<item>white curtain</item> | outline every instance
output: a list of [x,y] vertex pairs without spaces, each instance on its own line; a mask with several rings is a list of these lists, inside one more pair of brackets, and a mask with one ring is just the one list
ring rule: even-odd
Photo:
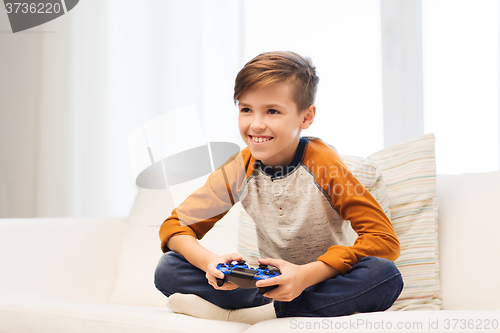
[[[280,49],[289,49],[313,57],[321,78],[317,104],[319,109],[316,124],[304,134],[320,136],[346,153],[361,155],[429,131],[436,132],[439,173],[487,171],[498,168],[498,58],[497,53],[476,51],[494,49],[498,42],[498,4],[496,0],[484,1],[492,7],[466,7],[473,2],[446,0],[424,2],[422,19],[420,15],[420,0],[404,2],[396,0],[364,1],[362,7],[343,0],[334,1],[314,0],[304,5],[304,1],[220,0],[126,0],[82,0],[74,9],[60,18],[24,32],[11,34],[6,12],[0,10],[0,217],[65,216],[127,216],[136,194],[135,182],[128,154],[128,135],[145,121],[169,111],[189,105],[196,105],[207,141],[229,141],[242,144],[237,129],[237,113],[232,101],[234,78],[244,63],[259,52]],[[479,95],[468,88],[461,95],[450,89],[449,79],[481,91],[481,102],[490,101],[488,108],[474,104],[472,109],[464,109],[463,98],[469,96],[474,103]],[[461,19],[469,14],[467,30],[457,30],[457,52],[449,43],[450,34],[440,37],[451,25],[449,15],[453,14],[458,25],[463,26]],[[481,80],[444,75],[442,80],[434,76],[447,67],[456,75],[486,73]],[[477,156],[465,165],[461,153],[464,146],[457,138],[468,143]],[[471,117],[480,124],[478,131],[462,130]],[[420,19],[423,23],[423,67],[420,62]],[[449,126],[449,118],[465,119],[464,126]],[[459,50],[464,47],[476,52],[478,56],[472,57]],[[440,107],[443,102],[454,101],[457,106]],[[444,59],[443,64],[437,63],[436,52]],[[477,71],[477,64],[487,64],[482,71]],[[436,6],[443,9],[445,17],[435,10]],[[457,8],[462,8],[464,14],[456,15]],[[487,23],[477,25],[471,18]],[[443,58],[443,48],[451,53]],[[449,96],[443,93],[443,86],[448,88]]]
[[[137,192],[128,153],[128,135],[146,120],[174,109],[194,104],[198,110],[207,140],[239,142],[236,124],[237,114],[232,98],[234,77],[243,64],[241,2],[232,0],[149,1],[83,0],[70,12],[60,18],[33,29],[30,40],[16,39],[17,44],[40,42],[39,52],[26,61],[39,61],[37,85],[28,91],[26,98],[36,98],[36,124],[32,142],[37,146],[31,190],[35,194],[30,207],[18,200],[8,207],[2,206],[0,217],[63,216],[127,216]],[[0,200],[5,203],[17,185],[3,182]],[[8,110],[2,110],[2,119],[9,121],[13,117]],[[12,163],[2,157],[2,165]]]

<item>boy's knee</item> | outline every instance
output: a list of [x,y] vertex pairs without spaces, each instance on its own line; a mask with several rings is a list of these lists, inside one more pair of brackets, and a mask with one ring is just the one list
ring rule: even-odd
[[384,275],[400,275],[400,273],[393,261],[383,258],[375,257],[371,256],[369,257],[365,257],[360,260],[360,262],[368,267],[372,271]]
[[382,311],[388,309],[397,299],[401,293],[404,285],[404,283],[400,272],[393,261],[387,259],[375,257],[365,257],[360,260],[360,264],[365,265],[369,273],[364,277],[366,278],[365,282],[368,286],[371,282],[379,297],[374,297],[376,311]]
[[371,268],[374,272],[376,274],[380,276],[380,278],[384,280],[384,282],[390,286],[389,290],[393,290],[397,298],[401,292],[403,288],[404,284],[401,273],[393,261],[387,259],[375,257],[367,257],[367,260],[371,261]]
[[156,288],[162,292],[162,293],[167,294],[170,288],[168,286],[169,282],[175,281],[176,267],[183,258],[181,255],[173,251],[169,251],[161,256],[158,262],[155,272],[154,281]]
[[374,257],[365,257],[360,260],[360,264],[365,266],[368,270],[369,273],[367,277],[374,282],[377,281],[386,283],[392,285],[392,289],[397,290],[399,294],[403,287],[403,280],[400,272],[393,261],[384,258]]
[[169,271],[169,266],[170,268],[175,260],[172,250],[171,252],[164,253],[160,258],[157,265],[156,270],[156,274],[158,274],[165,273]]

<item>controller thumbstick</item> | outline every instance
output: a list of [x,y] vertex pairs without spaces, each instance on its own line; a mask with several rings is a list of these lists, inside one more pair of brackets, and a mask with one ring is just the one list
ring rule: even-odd
[[259,269],[263,269],[262,270],[268,269],[268,265],[263,264],[259,264]]
[[236,262],[238,263],[236,264],[241,265],[243,265],[247,262],[244,260],[240,260]]

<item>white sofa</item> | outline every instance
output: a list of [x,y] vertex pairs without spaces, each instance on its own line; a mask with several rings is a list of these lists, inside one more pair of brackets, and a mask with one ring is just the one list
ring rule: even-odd
[[[333,318],[291,318],[271,320],[252,325],[205,320],[172,313],[165,305],[167,299],[154,289],[152,272],[154,264],[160,254],[159,243],[143,244],[133,238],[142,231],[129,228],[129,218],[88,219],[71,218],[31,219],[0,219],[0,333],[32,332],[63,333],[96,332],[244,332],[294,332],[298,331],[395,332],[500,332],[500,243],[497,238],[500,233],[500,213],[498,209],[500,201],[500,171],[487,173],[452,175],[438,175],[437,180],[439,203],[439,246],[442,310],[414,311],[390,311]],[[218,251],[236,251],[237,207],[203,240],[204,245]],[[153,258],[144,258],[142,251],[156,251]],[[148,232],[157,234],[157,225],[151,225]],[[133,210],[130,219],[137,218]],[[150,201],[145,197],[143,205]],[[123,267],[130,262],[132,267]]]

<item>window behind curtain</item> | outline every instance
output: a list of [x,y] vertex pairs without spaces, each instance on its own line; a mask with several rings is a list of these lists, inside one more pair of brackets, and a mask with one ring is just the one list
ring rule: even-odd
[[317,112],[315,121],[309,129],[302,132],[304,136],[317,136],[336,147],[340,153],[364,156],[383,148],[383,135],[380,6],[379,2],[370,0],[350,2],[325,0],[319,1],[276,0],[272,1],[253,0],[245,2],[245,62],[265,51],[288,50],[311,57],[317,69],[320,80],[316,102]]
[[436,156],[438,173],[454,173],[492,171],[499,168],[499,94],[500,90],[499,83],[499,30],[500,8],[498,0],[422,0],[423,89],[424,93],[424,120],[425,132],[434,132],[436,136]]

